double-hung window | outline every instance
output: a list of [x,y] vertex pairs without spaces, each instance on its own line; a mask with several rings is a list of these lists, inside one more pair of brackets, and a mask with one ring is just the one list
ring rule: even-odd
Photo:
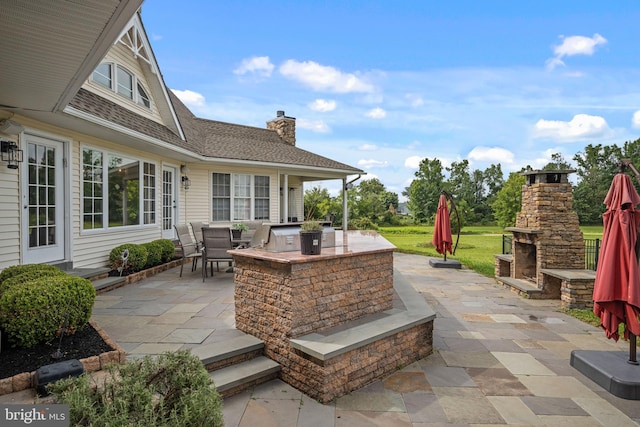
[[156,224],[156,165],[151,163],[128,157],[91,148],[83,148],[82,159],[82,207],[83,229],[100,229],[149,224]]
[[269,176],[242,174],[212,173],[212,221],[235,221],[261,219],[266,220],[270,218],[269,212],[270,200],[270,180]]

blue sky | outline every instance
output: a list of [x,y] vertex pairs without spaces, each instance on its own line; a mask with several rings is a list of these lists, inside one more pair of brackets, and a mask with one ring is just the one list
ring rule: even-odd
[[[453,161],[469,160],[473,171],[499,162],[506,175],[527,165],[537,168],[546,165],[553,153],[562,153],[568,161],[588,144],[621,144],[640,137],[640,5],[635,1],[424,1],[267,1],[248,0],[236,2],[145,0],[141,15],[167,85],[200,117],[264,128],[280,109],[297,121],[297,146],[362,169],[399,195],[410,184],[421,158],[439,158],[445,167]],[[321,184],[333,193],[340,187],[338,181]]]

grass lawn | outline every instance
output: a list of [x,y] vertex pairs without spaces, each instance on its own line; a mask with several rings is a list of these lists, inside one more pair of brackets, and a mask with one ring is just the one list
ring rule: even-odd
[[[511,233],[505,233],[502,227],[494,226],[467,226],[462,229],[457,249],[454,255],[447,255],[447,259],[456,259],[469,268],[487,277],[494,277],[494,254],[502,254],[502,235]],[[406,227],[379,227],[379,233],[397,247],[399,252],[417,254],[442,258],[443,256],[437,253],[431,242],[433,234],[433,226],[410,226]],[[587,226],[581,228],[586,239],[602,238],[602,226]],[[455,244],[456,237],[454,234],[453,239]]]

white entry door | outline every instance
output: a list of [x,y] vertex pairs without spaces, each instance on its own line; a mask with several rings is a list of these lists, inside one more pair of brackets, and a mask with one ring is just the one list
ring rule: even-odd
[[43,263],[55,261],[61,261],[65,259],[65,178],[63,164],[64,146],[62,142],[32,135],[25,135],[26,140],[22,178],[22,211],[23,263]]
[[175,167],[168,166],[164,165],[162,173],[162,237],[168,239],[175,239],[175,232],[174,225],[176,221],[177,205],[177,192],[176,177],[177,175]]

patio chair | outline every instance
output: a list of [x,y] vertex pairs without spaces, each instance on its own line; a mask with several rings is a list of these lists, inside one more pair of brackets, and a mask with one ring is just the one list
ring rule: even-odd
[[202,227],[203,241],[203,246],[202,277],[204,281],[207,276],[207,264],[210,264],[211,274],[213,277],[213,262],[216,262],[217,269],[219,272],[219,262],[227,262],[231,265],[233,259],[232,255],[226,252],[233,249],[230,228],[226,227]]
[[182,277],[184,261],[186,259],[192,259],[192,272],[197,268],[197,263],[198,259],[202,257],[202,252],[198,248],[198,247],[191,237],[191,233],[187,224],[177,224],[173,227],[175,227],[176,233],[179,240],[180,245],[182,249],[183,257],[183,261],[181,264],[180,277]]
[[203,227],[208,227],[208,223],[202,222],[191,222],[190,224],[192,229],[195,240],[196,245],[199,250],[202,248],[202,243],[203,239],[202,230]]

